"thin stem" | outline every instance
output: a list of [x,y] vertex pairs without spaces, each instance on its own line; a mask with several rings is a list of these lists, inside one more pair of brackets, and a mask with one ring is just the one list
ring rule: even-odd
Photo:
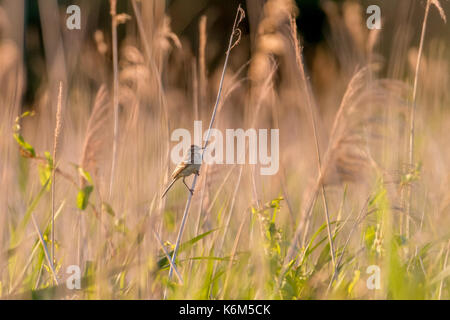
[[33,212],[31,216],[33,224],[33,225],[35,228],[39,238],[39,240],[43,248],[45,257],[49,265],[53,278],[53,280],[57,286],[59,284],[58,281],[54,267],[54,265],[48,252],[48,250],[44,240],[41,232],[40,231],[36,221]]
[[[230,37],[220,82],[216,100],[206,137],[202,152],[202,159],[206,148],[209,142],[210,134],[214,123],[217,110],[220,103],[221,95],[223,87],[224,79],[228,63],[230,53],[232,48],[236,45],[239,40],[239,37],[234,43],[233,41],[236,33],[240,34],[238,27],[238,25],[245,16],[244,11],[239,4],[233,26],[232,32]],[[176,242],[174,251],[172,257],[172,263],[169,272],[169,280],[171,279],[173,272],[172,265],[175,266],[176,257],[178,252],[182,236],[189,211],[191,203],[193,193],[190,192],[187,200],[181,223]],[[191,188],[191,190],[195,190],[195,188],[197,181],[197,175],[195,175]],[[163,296],[166,297],[166,290]]]
[[119,127],[119,118],[118,93],[119,89],[118,76],[118,66],[117,33],[116,4],[118,2],[115,0],[110,0],[110,13],[112,20],[112,44],[113,66],[113,101],[114,121],[113,136],[112,159],[110,180],[109,193],[109,197],[111,198],[114,181],[115,170],[117,158],[118,131]]
[[[331,231],[329,213],[325,190],[321,177],[322,177],[322,163],[321,159],[316,117],[314,108],[313,107],[313,99],[311,90],[308,79],[307,79],[301,54],[301,48],[298,42],[296,31],[296,24],[294,18],[291,18],[291,28],[292,36],[295,48],[297,66],[298,66],[305,88],[308,109],[313,129],[314,140],[317,160],[318,172],[319,179],[318,180],[322,198],[326,221],[328,238],[330,247],[330,251],[333,267],[336,268],[335,253]],[[296,246],[297,240],[300,234],[301,229],[298,228],[294,236],[293,242],[288,252],[287,258],[290,259]],[[308,217],[314,203],[315,197],[313,194],[311,201],[306,213],[306,217]],[[303,231],[307,233],[307,230]]]
[[[414,83],[413,90],[412,103],[411,110],[410,129],[409,152],[409,170],[413,170],[414,166],[414,147],[415,125],[416,104],[417,90],[419,77],[419,73],[422,54],[427,24],[429,9],[431,4],[431,0],[428,0],[426,6],[424,20],[422,26],[421,36],[420,41],[418,54],[416,64]],[[408,200],[407,204],[406,227],[406,232],[408,237],[409,231],[409,226],[412,201],[412,188],[411,183],[408,186]]]
[[207,33],[206,29],[207,25],[207,18],[204,14],[200,19],[199,24],[199,45],[198,49],[199,61],[199,103],[200,109],[204,108],[206,101],[206,88],[207,84],[206,79],[206,51]]
[[62,99],[62,81],[59,84],[59,90],[57,103],[56,122],[54,134],[54,141],[53,150],[52,161],[51,198],[52,221],[51,226],[51,244],[52,242],[51,251],[51,255],[52,267],[55,263],[55,234],[54,236],[55,230],[55,200],[56,178],[56,161],[58,142],[60,134],[61,128],[61,121]]
[[[447,244],[446,253],[444,261],[443,270],[445,270],[447,265],[449,253],[450,247],[450,239]],[[442,291],[444,282],[444,277],[440,282],[438,296],[438,300],[441,300],[442,295]]]
[[161,239],[156,231],[154,231],[155,238],[156,238],[160,245],[170,265],[174,269],[178,279],[181,285],[184,283],[182,277],[178,271],[175,265],[173,265],[173,263]]

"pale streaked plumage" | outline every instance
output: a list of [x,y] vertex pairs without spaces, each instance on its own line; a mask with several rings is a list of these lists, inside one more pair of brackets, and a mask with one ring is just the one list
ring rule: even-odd
[[182,162],[180,162],[174,170],[171,176],[172,180],[171,182],[165,190],[162,195],[163,198],[169,190],[178,179],[182,178],[183,182],[191,193],[193,192],[187,185],[185,181],[186,177],[192,175],[190,174],[195,174],[199,175],[199,171],[201,164],[201,154],[200,152],[202,148],[195,145],[191,145],[191,146]]

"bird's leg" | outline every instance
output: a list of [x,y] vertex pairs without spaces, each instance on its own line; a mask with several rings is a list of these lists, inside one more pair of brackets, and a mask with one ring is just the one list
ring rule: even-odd
[[193,195],[193,190],[190,188],[189,187],[186,183],[185,181],[185,177],[183,177],[182,181],[183,179],[183,182],[189,191],[190,191],[191,195]]

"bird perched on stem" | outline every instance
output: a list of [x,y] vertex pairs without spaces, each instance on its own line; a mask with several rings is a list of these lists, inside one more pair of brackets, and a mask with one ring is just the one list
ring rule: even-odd
[[183,182],[190,192],[193,194],[193,190],[185,183],[185,178],[193,174],[199,175],[199,171],[201,164],[202,160],[202,156],[200,152],[203,148],[196,145],[191,145],[190,148],[186,154],[184,160],[177,165],[173,172],[171,176],[172,180],[171,182],[165,190],[162,195],[162,199],[163,198],[176,181],[181,178]]

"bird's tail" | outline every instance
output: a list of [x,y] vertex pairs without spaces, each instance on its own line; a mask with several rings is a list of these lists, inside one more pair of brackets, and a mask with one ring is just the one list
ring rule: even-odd
[[173,185],[178,179],[173,179],[172,181],[165,190],[162,195],[161,198],[163,198]]

